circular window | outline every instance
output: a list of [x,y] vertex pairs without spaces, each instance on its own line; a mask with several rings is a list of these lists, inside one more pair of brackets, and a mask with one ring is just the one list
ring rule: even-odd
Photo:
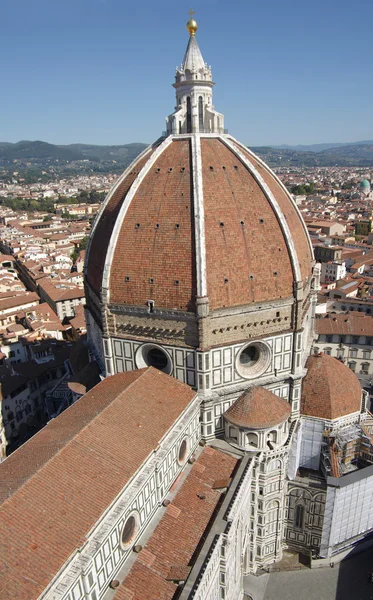
[[170,374],[172,370],[172,364],[171,359],[168,353],[161,347],[154,344],[144,344],[137,349],[136,356],[136,366],[139,368],[143,368],[149,366],[151,366],[164,372]]
[[243,349],[239,357],[240,364],[249,367],[253,366],[259,359],[260,354],[257,346],[252,345]]
[[259,376],[265,372],[270,364],[271,354],[270,346],[263,342],[253,342],[243,347],[236,357],[236,370],[241,376],[248,379]]
[[189,446],[187,438],[184,438],[180,445],[177,459],[179,464],[181,465],[185,463],[188,452]]
[[157,348],[153,348],[147,352],[147,360],[148,364],[160,370],[164,370],[167,367],[168,361],[166,356],[165,353]]
[[137,514],[133,512],[127,519],[124,524],[121,535],[121,545],[124,550],[128,549],[133,543],[137,535],[139,527],[138,524],[139,523]]

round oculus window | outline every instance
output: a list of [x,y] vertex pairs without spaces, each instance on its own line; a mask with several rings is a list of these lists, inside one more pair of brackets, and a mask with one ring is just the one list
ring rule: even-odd
[[137,349],[136,356],[136,366],[139,368],[143,368],[149,366],[151,366],[168,374],[170,374],[172,370],[172,364],[171,359],[168,353],[161,347],[157,345],[153,344],[144,344]]
[[121,547],[125,550],[131,547],[137,535],[139,527],[138,522],[137,514],[131,514],[127,519],[124,524],[121,535]]
[[160,370],[164,370],[167,366],[168,365],[168,361],[167,357],[163,351],[157,348],[153,348],[148,351],[147,356],[147,361],[149,365],[154,367]]
[[178,453],[178,457],[177,459],[179,464],[182,465],[185,463],[187,457],[188,451],[189,446],[187,438],[184,438],[180,445]]
[[244,346],[238,354],[236,360],[236,370],[241,376],[247,379],[259,376],[267,370],[271,359],[271,351],[269,346],[265,343],[260,341],[261,342],[253,342]]
[[254,365],[259,360],[260,354],[258,347],[254,345],[249,345],[251,346],[248,346],[242,350],[239,357],[240,365],[243,365],[245,367],[250,367]]

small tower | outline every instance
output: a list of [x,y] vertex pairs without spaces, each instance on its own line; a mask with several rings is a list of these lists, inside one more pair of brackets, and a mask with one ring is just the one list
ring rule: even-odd
[[195,36],[198,27],[197,22],[191,17],[194,13],[190,11],[190,18],[186,25],[190,35],[189,42],[180,68],[176,68],[175,82],[173,86],[176,90],[176,101],[175,112],[166,118],[167,128],[167,134],[204,133],[224,133],[224,116],[214,110],[212,102],[212,87],[214,86],[211,69],[204,61]]

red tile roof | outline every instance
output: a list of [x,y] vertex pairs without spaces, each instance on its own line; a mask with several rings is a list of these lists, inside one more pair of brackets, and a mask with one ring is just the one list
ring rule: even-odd
[[325,317],[316,319],[315,324],[316,331],[318,335],[331,335],[335,334],[340,335],[350,335],[361,336],[359,335],[373,337],[373,317],[365,315],[362,313],[349,312],[336,314],[329,313]]
[[40,299],[37,293],[33,292],[29,292],[25,293],[16,295],[12,293],[12,297],[6,298],[0,300],[0,315],[3,310],[7,310],[11,308],[15,308],[19,307],[33,303],[39,303]]
[[0,516],[0,555],[7,560],[0,569],[0,600],[32,600],[38,597],[72,553],[82,545],[89,531],[154,449],[196,394],[189,387],[153,368],[113,375],[100,383],[0,464],[1,497]]
[[260,429],[274,426],[279,424],[286,420],[290,415],[291,411],[289,403],[284,399],[277,396],[268,390],[262,387],[253,387],[243,393],[224,414],[225,419],[231,423],[240,426],[249,428]]
[[130,172],[116,188],[101,215],[93,235],[89,252],[90,266],[87,275],[88,282],[99,296],[101,292],[102,277],[104,264],[114,224],[128,192],[140,171],[150,157],[155,148],[150,151],[142,158],[137,158],[131,166]]
[[[205,537],[207,528],[221,497],[221,493],[213,488],[215,479],[223,477],[228,479],[232,474],[238,461],[232,457],[206,446],[191,470],[175,498],[170,505],[145,547],[139,554],[137,559],[115,595],[115,600],[170,600],[174,598],[179,585],[168,579],[172,573],[176,576],[188,574],[187,567],[191,567],[195,558],[195,552],[200,542]],[[203,495],[203,499],[197,495]]]
[[306,362],[307,374],[302,383],[301,408],[301,414],[326,419],[335,419],[361,410],[361,406],[362,390],[358,379],[354,373],[345,365],[340,361],[333,357],[325,354],[317,354],[309,357]]

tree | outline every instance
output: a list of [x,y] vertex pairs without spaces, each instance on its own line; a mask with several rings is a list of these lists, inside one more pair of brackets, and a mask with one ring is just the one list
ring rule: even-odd
[[90,237],[86,236],[80,241],[79,246],[79,250],[85,250],[87,247],[89,238]]

